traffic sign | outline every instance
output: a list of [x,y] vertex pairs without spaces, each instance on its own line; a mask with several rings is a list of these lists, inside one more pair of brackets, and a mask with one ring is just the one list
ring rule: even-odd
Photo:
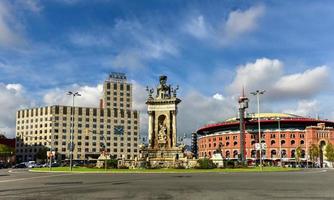
[[261,145],[262,149],[266,149],[267,147],[266,143],[261,143]]

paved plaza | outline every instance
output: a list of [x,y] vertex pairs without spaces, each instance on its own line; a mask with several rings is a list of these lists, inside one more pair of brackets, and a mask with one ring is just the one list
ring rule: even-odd
[[2,169],[0,172],[0,199],[4,199],[8,200],[15,199],[46,199],[50,200],[63,199],[155,199],[304,199],[334,199],[333,181],[334,179],[334,170],[328,169],[312,169],[301,171],[290,172],[238,173],[183,173],[147,174],[86,174],[52,173],[42,173],[30,172],[26,170],[16,170]]

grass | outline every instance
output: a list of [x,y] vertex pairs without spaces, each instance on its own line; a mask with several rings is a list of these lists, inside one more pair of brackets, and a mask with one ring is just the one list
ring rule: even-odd
[[[237,168],[231,169],[233,168],[223,169],[173,169],[167,168],[169,169],[107,169],[107,171],[104,170],[106,169],[91,168],[81,167],[73,167],[73,169],[72,173],[198,173],[219,172],[260,172],[260,168],[258,167],[241,168]],[[301,169],[295,168],[291,168],[271,167],[264,167],[262,172],[276,172],[297,171]],[[69,168],[70,167],[57,167],[52,169],[51,173],[52,172],[66,172],[70,173],[71,172]],[[33,168],[35,169],[31,169],[31,171],[36,172],[49,172],[49,168]]]

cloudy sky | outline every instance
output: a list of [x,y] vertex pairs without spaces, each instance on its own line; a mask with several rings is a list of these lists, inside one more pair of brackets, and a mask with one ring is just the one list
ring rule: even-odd
[[[83,96],[77,99],[77,105],[96,106],[102,90],[101,85],[109,72],[125,72],[134,86],[135,108],[141,111],[142,135],[147,132],[145,97],[146,99],[145,85],[155,86],[159,75],[163,74],[168,75],[170,83],[180,85],[179,97],[183,100],[179,110],[179,134],[190,133],[205,124],[221,121],[227,118],[237,116],[237,98],[244,86],[247,94],[256,89],[262,89],[267,91],[261,99],[261,111],[266,112],[285,112],[314,117],[318,115],[322,118],[334,120],[333,104],[334,100],[333,80],[334,70],[334,5],[333,1],[248,1],[212,0],[208,1],[184,0],[147,0],[143,1],[105,0],[88,1],[78,0],[0,0],[0,130],[10,137],[15,135],[15,113],[17,109],[38,106],[59,104],[70,105],[70,100],[66,93],[69,89],[79,91]],[[250,96],[251,102],[249,112],[256,111],[255,98]]]

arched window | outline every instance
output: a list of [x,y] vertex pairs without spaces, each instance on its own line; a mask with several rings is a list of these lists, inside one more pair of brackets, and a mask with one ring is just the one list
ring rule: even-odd
[[271,150],[271,158],[277,157],[276,156],[277,152],[275,151],[277,150]]
[[281,140],[281,145],[284,145],[286,143],[285,140]]
[[229,146],[230,143],[228,142],[227,141],[225,146]]
[[226,158],[230,158],[230,151],[226,151]]
[[239,143],[237,141],[234,141],[233,145],[235,146]]
[[282,150],[281,152],[282,158],[286,158],[287,156],[286,150]]
[[233,156],[234,158],[238,158],[238,151],[236,150],[233,151]]
[[304,144],[304,140],[301,140],[300,143],[302,146]]
[[291,145],[295,145],[295,140],[291,140]]
[[291,150],[291,158],[295,158],[295,150]]
[[252,158],[256,158],[256,154],[257,156],[256,151],[257,150],[252,150],[251,152],[251,156]]
[[301,153],[301,158],[305,158],[305,150],[302,150]]
[[271,140],[271,145],[274,145],[276,143],[275,140]]
[[252,140],[251,143],[251,145],[254,145],[256,143],[255,140]]

